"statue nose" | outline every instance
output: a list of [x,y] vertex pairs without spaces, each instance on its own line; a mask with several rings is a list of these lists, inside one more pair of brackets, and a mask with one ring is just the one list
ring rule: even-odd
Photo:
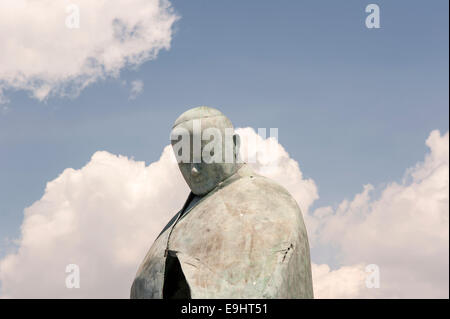
[[195,165],[193,167],[192,165],[191,174],[192,176],[196,176],[199,175],[199,171]]

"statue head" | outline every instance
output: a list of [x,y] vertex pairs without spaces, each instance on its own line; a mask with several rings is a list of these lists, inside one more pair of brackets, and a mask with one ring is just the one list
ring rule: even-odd
[[232,124],[228,118],[222,114],[219,110],[205,106],[201,106],[189,110],[180,115],[174,124],[171,134],[171,143],[181,172],[192,192],[197,195],[203,195],[215,188],[218,184],[234,174],[239,168],[242,165],[239,160],[239,136],[235,134]]

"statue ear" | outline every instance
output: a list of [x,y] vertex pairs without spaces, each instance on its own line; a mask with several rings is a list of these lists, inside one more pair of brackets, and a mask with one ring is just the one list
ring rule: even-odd
[[237,160],[238,153],[239,155],[240,143],[240,136],[238,134],[234,134],[233,136],[234,150],[233,150],[234,152],[234,156]]

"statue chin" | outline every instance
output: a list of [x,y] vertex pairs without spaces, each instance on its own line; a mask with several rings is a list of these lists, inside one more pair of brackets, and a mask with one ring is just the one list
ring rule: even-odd
[[207,179],[197,178],[193,178],[190,176],[186,177],[185,178],[185,179],[193,194],[201,196],[206,194],[213,190],[224,178],[219,177],[221,176],[216,176],[213,179],[210,175]]
[[180,170],[186,182],[190,188],[193,194],[198,195],[204,195],[211,191],[218,185],[225,180],[234,174],[241,165],[236,163],[215,163],[207,164],[203,163],[196,166],[198,169],[195,174],[192,174],[192,164],[183,164],[179,165]]
[[213,185],[207,186],[203,184],[193,184],[189,185],[191,190],[193,194],[200,196],[202,196],[208,193],[215,188],[216,185]]

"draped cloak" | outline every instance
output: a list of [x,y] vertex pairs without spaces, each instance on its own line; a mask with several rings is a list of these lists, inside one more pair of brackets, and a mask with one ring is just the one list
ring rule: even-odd
[[214,189],[202,197],[196,197],[191,193],[181,211],[177,213],[160,234],[151,247],[139,268],[131,289],[131,298],[313,298],[313,292],[308,238],[301,211],[293,197],[282,187],[268,178],[255,174],[245,163],[236,173],[221,183]]

